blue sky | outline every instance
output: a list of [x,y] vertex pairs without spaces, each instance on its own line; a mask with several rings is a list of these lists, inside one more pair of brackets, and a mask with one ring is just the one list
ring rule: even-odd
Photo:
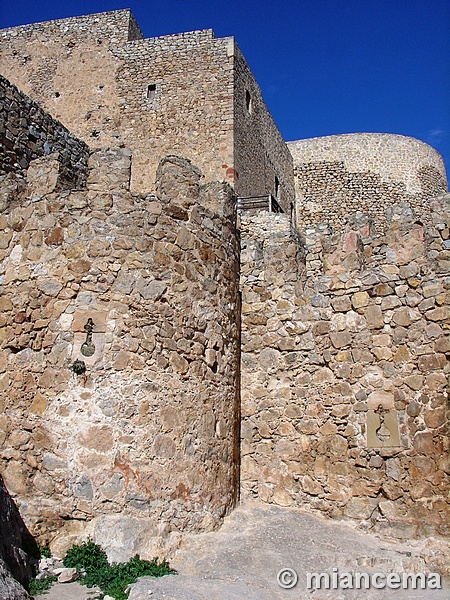
[[0,28],[33,22],[122,8],[131,8],[146,38],[196,29],[213,28],[218,37],[235,36],[262,89],[265,100],[286,140],[360,131],[397,133],[412,136],[429,143],[443,155],[450,173],[450,0],[278,0],[230,0],[226,2],[190,0],[163,0],[159,2],[138,0],[34,0],[22,1],[0,0]]

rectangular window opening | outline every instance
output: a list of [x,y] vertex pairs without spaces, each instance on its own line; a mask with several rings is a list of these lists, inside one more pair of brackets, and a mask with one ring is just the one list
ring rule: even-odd
[[156,84],[149,84],[147,87],[147,97],[148,99],[152,99],[156,97]]

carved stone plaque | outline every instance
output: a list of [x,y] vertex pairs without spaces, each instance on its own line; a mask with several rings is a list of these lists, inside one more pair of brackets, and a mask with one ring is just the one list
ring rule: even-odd
[[377,448],[400,447],[400,440],[397,413],[396,409],[384,409],[381,405],[375,410],[369,410],[367,414],[367,446],[370,448]]

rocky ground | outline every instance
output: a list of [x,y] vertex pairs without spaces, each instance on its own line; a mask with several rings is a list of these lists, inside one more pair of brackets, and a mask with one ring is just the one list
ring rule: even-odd
[[77,582],[71,582],[73,583],[60,584],[58,583],[52,586],[52,587],[46,594],[35,596],[35,600],[92,600],[99,595],[97,590],[90,590]]
[[[394,598],[400,600],[446,600],[450,594],[450,580],[442,580],[442,590],[395,590],[391,589],[351,590],[308,590],[306,586],[306,572],[327,572],[331,575],[335,567],[339,574],[346,572],[388,573],[421,572],[427,573],[435,571],[438,565],[444,566],[446,548],[441,540],[401,543],[389,541],[357,530],[345,524],[331,521],[295,509],[275,507],[247,501],[231,514],[219,531],[189,537],[170,563],[180,574],[157,579],[143,578],[133,585],[129,600],[280,600],[311,598],[315,600],[357,600],[363,595],[368,600]],[[38,596],[35,600],[86,600],[94,598],[92,592],[76,583],[56,584],[46,596]],[[277,575],[282,568],[294,568],[298,575],[298,584],[292,589],[282,589],[277,583]]]

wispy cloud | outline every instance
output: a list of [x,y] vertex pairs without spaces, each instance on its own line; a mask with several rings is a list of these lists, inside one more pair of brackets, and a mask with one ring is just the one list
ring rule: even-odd
[[427,136],[427,141],[430,142],[436,142],[440,140],[447,135],[447,131],[443,129],[439,128],[435,128],[428,131]]

